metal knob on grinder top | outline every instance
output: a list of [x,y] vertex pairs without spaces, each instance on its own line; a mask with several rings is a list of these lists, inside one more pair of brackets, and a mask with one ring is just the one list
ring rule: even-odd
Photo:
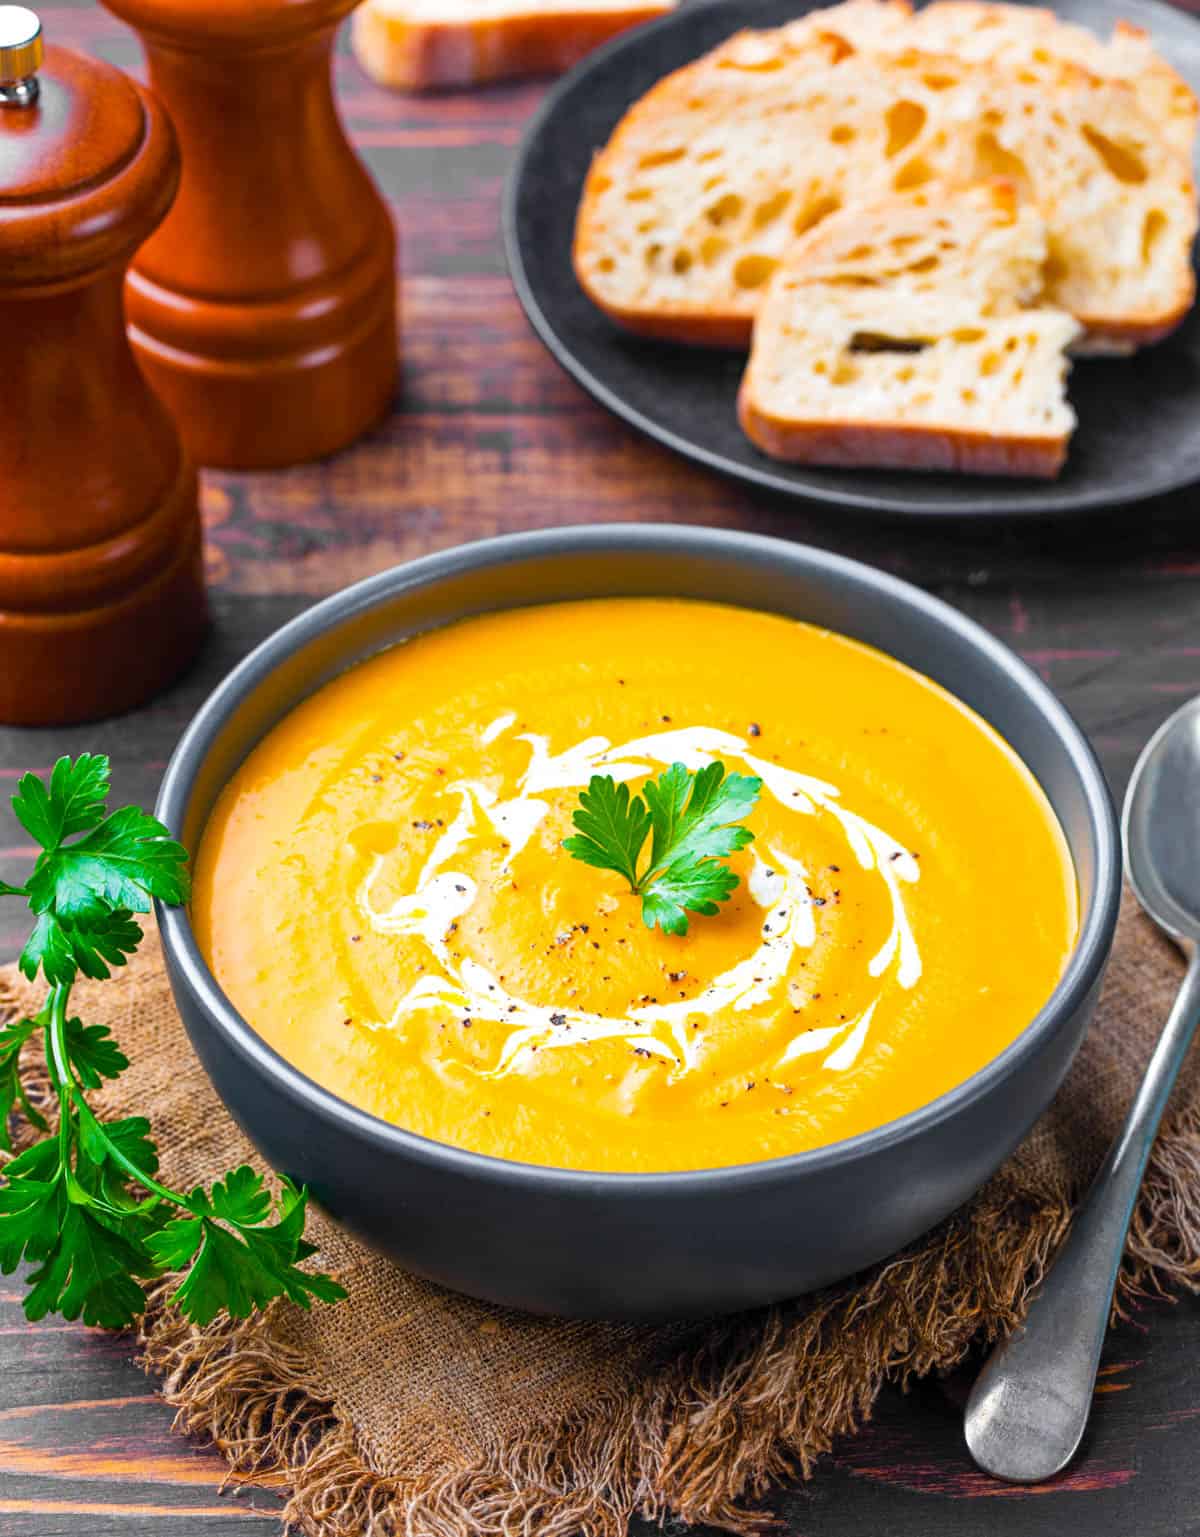
[[37,72],[43,60],[44,52],[40,19],[34,12],[22,6],[0,6],[0,106],[30,106],[36,101],[39,91]]

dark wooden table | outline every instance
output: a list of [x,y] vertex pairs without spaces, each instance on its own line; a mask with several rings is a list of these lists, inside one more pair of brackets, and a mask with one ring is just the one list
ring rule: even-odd
[[[1111,518],[1061,526],[918,528],[798,509],[751,496],[685,466],[611,421],[562,376],[530,334],[506,279],[498,231],[500,191],[509,158],[541,89],[532,85],[440,100],[403,100],[370,87],[344,50],[336,67],[347,122],[394,209],[402,243],[405,370],[393,417],[365,442],[326,464],[265,476],[206,475],[203,494],[216,625],[199,666],[166,697],[130,718],[54,733],[0,730],[0,785],[84,747],[112,754],[119,795],[150,804],[176,736],[205,693],[250,646],[317,596],[419,553],[500,531],[575,522],[629,519],[715,523],[810,541],[870,560],[938,592],[1015,646],[1064,698],[1093,739],[1118,794],[1142,742],[1169,711],[1200,688],[1200,535],[1194,494]],[[968,1375],[885,1396],[873,1426],[826,1463],[811,1484],[779,1497],[791,1531],[834,1537],[1036,1537],[1068,1531],[1136,1537],[1200,1537],[1193,1457],[1200,1458],[1200,1301],[1148,1309],[1111,1338],[1086,1451],[1065,1479],[1027,1491],[997,1485],[973,1471],[960,1442],[960,1406]],[[169,1433],[170,1415],[133,1364],[130,1342],[59,1322],[25,1324],[16,1277],[0,1283],[0,1534],[9,1537],[100,1537],[104,1534],[241,1537],[278,1531],[278,1497],[263,1490],[222,1495],[220,1458]],[[44,8],[46,35],[140,70],[133,39],[93,3]],[[0,876],[22,880],[30,854],[6,818],[0,836]],[[0,956],[12,956],[20,938],[18,919],[0,912]]]

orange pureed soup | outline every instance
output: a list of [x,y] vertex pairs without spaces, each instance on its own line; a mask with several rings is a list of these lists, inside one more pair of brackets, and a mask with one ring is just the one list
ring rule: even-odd
[[[589,1170],[681,1170],[756,1161],[826,1144],[896,1119],[967,1079],[1020,1034],[1058,982],[1077,933],[1077,886],[1063,835],[1036,780],[996,732],[940,687],[870,647],[782,617],[693,601],[616,599],[551,605],[476,618],[405,642],[355,668],[304,702],[263,740],[224,791],[199,848],[193,911],[201,948],[239,1012],[293,1065],[347,1101],[423,1136],[504,1158]],[[560,847],[591,775],[611,775],[634,790],[675,761],[694,769],[714,759],[763,783],[746,823],[755,840],[729,859],[741,882],[716,916],[692,916],[686,937],[648,929],[626,880],[573,859]]]

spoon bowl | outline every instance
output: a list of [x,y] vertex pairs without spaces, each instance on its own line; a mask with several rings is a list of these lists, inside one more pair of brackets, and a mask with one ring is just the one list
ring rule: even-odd
[[1140,904],[1152,919],[1184,949],[1200,940],[1200,699],[1190,700],[1161,726],[1139,756],[1126,797],[1122,822],[1122,838],[1128,879]]

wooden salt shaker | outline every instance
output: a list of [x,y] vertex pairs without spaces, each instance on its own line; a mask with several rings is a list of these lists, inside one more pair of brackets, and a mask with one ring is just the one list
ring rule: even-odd
[[104,0],[110,9],[140,32],[152,81],[178,130],[183,156],[182,187],[168,218],[137,256],[126,287],[131,340],[147,374],[178,420],[191,453],[199,464],[247,469],[283,466],[331,454],[378,421],[390,408],[396,376],[395,239],[388,210],[343,133],[332,95],[331,52],[336,28],[356,0]]
[[204,630],[205,608],[195,476],[168,413],[150,391],[129,350],[122,309],[122,285],[128,259],[169,208],[178,179],[178,152],[171,126],[155,100],[113,67],[43,43],[38,17],[24,7],[0,6],[0,722],[27,725],[67,723],[130,709],[160,688],[190,659]]

